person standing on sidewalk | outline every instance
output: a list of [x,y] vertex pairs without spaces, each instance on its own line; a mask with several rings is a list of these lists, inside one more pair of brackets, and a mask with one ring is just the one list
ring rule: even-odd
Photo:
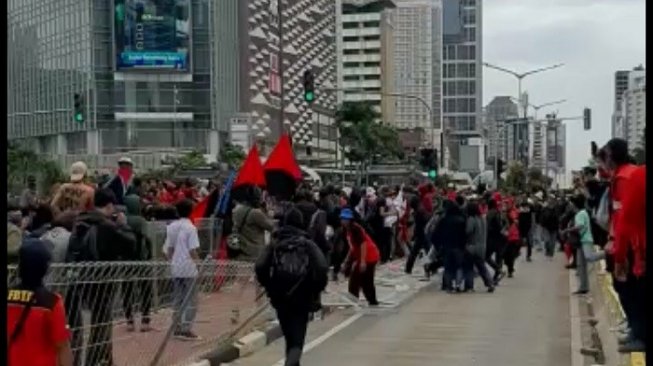
[[45,288],[43,280],[49,269],[51,258],[50,252],[41,240],[33,240],[22,245],[19,251],[19,257],[18,276],[20,280],[18,285],[9,289],[7,297],[7,330],[8,340],[7,357],[8,365],[14,366],[25,365],[48,365],[73,366],[73,360],[70,342],[70,333],[67,326],[66,316],[62,299],[60,295]]
[[623,337],[619,338],[619,352],[625,353],[629,352],[644,351],[646,347],[646,319],[647,315],[645,298],[646,288],[645,276],[646,272],[646,199],[646,166],[635,166],[628,154],[628,146],[626,140],[616,138],[609,141],[601,150],[598,158],[605,162],[605,166],[612,176],[610,188],[611,202],[610,222],[612,241],[606,248],[614,258],[614,267],[613,271],[614,285],[624,309],[630,331]]
[[340,215],[345,237],[349,247],[349,251],[344,262],[344,267],[345,275],[349,275],[349,291],[354,297],[358,299],[361,288],[366,299],[371,307],[379,305],[376,295],[376,290],[374,282],[375,269],[380,259],[380,254],[378,248],[371,238],[360,225],[354,222],[354,215],[351,209],[343,209]]
[[573,294],[585,294],[589,292],[589,264],[605,258],[604,252],[595,253],[593,248],[594,244],[594,240],[592,234],[590,221],[590,217],[586,209],[586,198],[581,194],[575,196],[571,199],[572,203],[577,209],[572,226],[564,231],[567,234],[574,234],[578,239],[578,243],[576,256],[577,260],[577,270],[579,277],[579,289]]
[[[110,189],[100,189],[94,193],[93,209],[79,215],[73,227],[67,249],[65,261],[69,263],[85,263],[67,276],[73,276],[67,280],[72,282],[65,296],[67,316],[72,332],[72,346],[75,365],[82,365],[82,355],[85,354],[85,365],[113,365],[112,322],[112,306],[116,289],[115,278],[107,274],[106,267],[97,262],[116,262],[128,260],[134,257],[135,237],[127,224],[125,214],[116,210],[117,199]],[[90,323],[86,326],[91,330],[86,349],[83,348],[84,340],[84,323],[82,313],[84,307],[89,308],[91,313]]]
[[[142,315],[141,322],[141,332],[148,332],[151,330],[150,323],[150,310],[152,298],[152,286],[153,274],[150,267],[144,266],[138,266],[140,267],[136,274],[135,279],[127,279],[123,286],[123,293],[124,299],[123,303],[127,320],[127,330],[131,332],[135,330],[133,311],[133,306],[136,299],[140,309]],[[134,233],[136,240],[136,244],[134,252],[134,260],[139,261],[148,261],[152,259],[152,249],[150,240],[145,233],[146,221],[141,214],[141,210],[140,197],[135,194],[128,194],[125,198],[126,213],[127,223]]]
[[311,240],[305,229],[304,220],[300,211],[295,208],[290,208],[285,212],[279,229],[273,233],[271,244],[265,247],[255,266],[257,281],[264,287],[272,305],[275,309],[286,344],[285,355],[285,366],[299,366],[305,340],[310,313],[320,310],[319,295],[326,287],[328,280],[328,268],[326,258],[315,242]]
[[202,339],[191,330],[196,316],[198,304],[198,263],[199,259],[198,250],[200,246],[197,230],[189,218],[193,208],[193,203],[186,199],[179,202],[176,207],[179,219],[168,225],[166,229],[166,238],[163,248],[164,253],[170,262],[174,288],[174,309],[173,324],[176,328],[174,332],[174,337],[184,340],[198,340]]

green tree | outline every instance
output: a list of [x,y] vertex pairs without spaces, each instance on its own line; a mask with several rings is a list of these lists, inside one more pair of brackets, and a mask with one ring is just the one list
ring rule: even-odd
[[31,150],[29,150],[15,144],[8,143],[7,154],[7,174],[8,188],[12,191],[17,192],[26,187],[28,177],[32,176],[36,178],[41,192],[47,192],[54,184],[66,181],[66,176],[57,163],[44,157]]
[[523,165],[519,162],[513,162],[509,165],[505,181],[503,184],[503,188],[510,194],[517,194],[525,192],[527,187],[527,183],[528,179],[526,170]]
[[542,170],[537,168],[530,168],[527,173],[527,191],[531,193],[535,193],[535,192],[547,190],[551,185],[552,179],[543,174]]
[[231,168],[238,168],[242,163],[245,159],[246,155],[243,149],[240,145],[234,145],[230,143],[226,143],[224,147],[221,149],[219,158],[220,162],[227,164]]
[[204,156],[201,152],[197,151],[192,151],[185,154],[178,158],[174,164],[176,168],[180,170],[185,169],[194,169],[204,167],[206,167],[208,164]]
[[403,158],[403,152],[396,129],[379,121],[380,115],[371,104],[364,102],[352,102],[341,105],[336,113],[336,123],[340,136],[340,144],[345,150],[345,156],[350,162],[357,164],[360,177],[366,176],[366,172],[371,164],[386,161],[395,161]]

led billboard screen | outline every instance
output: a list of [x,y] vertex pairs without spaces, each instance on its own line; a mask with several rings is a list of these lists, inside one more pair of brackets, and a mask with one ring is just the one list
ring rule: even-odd
[[127,70],[132,69],[189,71],[190,65],[190,36],[191,32],[190,17],[190,0],[114,0],[114,27],[115,61],[116,70]]

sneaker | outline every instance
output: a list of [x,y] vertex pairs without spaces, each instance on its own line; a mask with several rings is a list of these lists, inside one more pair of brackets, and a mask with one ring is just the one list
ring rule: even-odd
[[586,290],[577,290],[572,293],[572,295],[583,295],[588,293],[590,291]]
[[174,337],[180,339],[180,340],[191,341],[197,341],[202,340],[202,338],[191,331],[187,331],[183,332],[175,332]]
[[629,329],[628,322],[624,320],[617,325],[608,329],[612,332],[624,332],[628,330]]
[[526,260],[528,262],[532,262],[532,261],[531,257],[527,257]]
[[508,278],[513,278],[513,276],[514,278],[513,273],[508,273],[508,277],[507,275]]
[[147,333],[145,332],[150,332],[154,329],[148,324],[141,324],[140,332]]
[[495,291],[495,287],[491,286],[487,288],[487,292],[489,293],[493,293]]
[[127,331],[130,332],[134,332],[135,330],[135,326],[133,321],[128,321],[127,324]]
[[595,358],[599,356],[600,352],[600,350],[596,348],[594,348],[584,347],[580,349],[580,353],[585,356],[593,357]]
[[640,340],[634,339],[633,339],[628,342],[620,345],[618,348],[618,353],[622,353],[645,352],[646,348],[646,346],[644,342]]
[[623,345],[635,340],[634,336],[633,336],[632,332],[628,332],[628,333],[618,335],[617,338],[618,344]]

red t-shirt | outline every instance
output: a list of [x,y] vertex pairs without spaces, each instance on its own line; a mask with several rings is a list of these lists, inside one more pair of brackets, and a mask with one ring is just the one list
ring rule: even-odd
[[8,354],[9,365],[16,366],[57,366],[57,346],[69,340],[70,335],[67,325],[63,302],[60,295],[43,289],[36,292],[20,289],[12,289],[8,292],[7,305],[7,340],[12,335],[25,307],[30,302],[35,299],[28,316],[21,331],[10,347]]
[[508,231],[508,235],[507,239],[509,243],[519,243],[520,237],[517,223],[515,222],[509,226]]
[[[371,264],[376,263],[380,260],[380,254],[378,248],[374,242],[365,231],[364,229],[360,228],[363,233],[364,237],[364,243],[366,250],[366,254],[365,263]],[[359,261],[361,258],[361,246],[356,246],[352,244],[351,234],[347,232],[347,239],[351,253],[351,257],[356,261]]]

